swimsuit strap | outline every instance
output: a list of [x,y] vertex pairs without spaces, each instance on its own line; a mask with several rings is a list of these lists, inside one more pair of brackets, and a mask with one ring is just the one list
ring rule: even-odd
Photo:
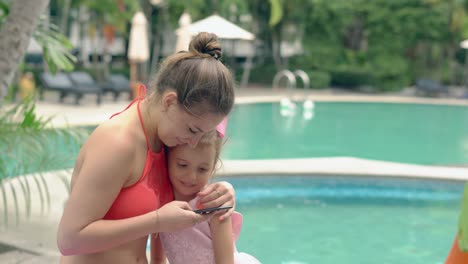
[[[148,137],[145,126],[144,125],[143,119],[141,114],[140,105],[141,99],[139,102],[138,100],[137,107],[140,123],[141,125],[144,133],[147,147],[148,150],[150,150],[149,140]],[[145,92],[146,94],[146,89]]]
[[146,96],[147,90],[146,86],[142,84],[141,84],[138,89],[138,93],[139,95],[129,103],[125,109],[112,115],[110,118],[110,119],[117,115],[118,115],[123,112],[130,108],[136,101],[137,103],[137,109],[140,122],[141,125],[145,136],[147,148],[150,149],[149,141],[148,138],[141,113],[140,107],[140,103],[144,98]]
[[109,119],[111,119],[115,116],[120,114],[128,109],[136,102],[141,100],[145,97],[147,90],[145,85],[141,84],[138,89],[139,89],[138,96],[129,103],[125,109],[119,112],[113,114]]

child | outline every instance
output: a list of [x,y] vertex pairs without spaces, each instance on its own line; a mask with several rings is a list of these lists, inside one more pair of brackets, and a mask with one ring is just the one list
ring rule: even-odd
[[[221,221],[215,213],[209,220],[199,223],[193,227],[174,232],[168,232],[160,233],[160,239],[166,255],[171,264],[200,263],[260,263],[257,259],[247,254],[237,252],[234,244],[240,233],[242,222],[242,215],[234,211],[232,216]],[[168,150],[168,171],[170,180],[172,184],[176,200],[187,201],[193,209],[197,209],[197,194],[208,182],[215,171],[224,135],[226,123],[225,119],[217,128],[218,132],[208,135],[201,139],[195,149],[186,144],[177,146]]]

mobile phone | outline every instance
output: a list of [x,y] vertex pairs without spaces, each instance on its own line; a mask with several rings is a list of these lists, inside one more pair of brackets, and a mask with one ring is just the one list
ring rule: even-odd
[[223,206],[225,207],[220,207],[208,208],[204,209],[194,210],[195,213],[200,214],[208,214],[216,211],[223,210],[227,210],[232,208],[232,206]]

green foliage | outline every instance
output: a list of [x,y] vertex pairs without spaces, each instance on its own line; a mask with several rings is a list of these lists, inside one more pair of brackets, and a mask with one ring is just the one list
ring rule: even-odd
[[239,16],[248,13],[248,2],[244,0],[220,0],[216,1],[217,5],[213,5],[207,4],[207,2],[203,0],[184,1],[172,0],[168,0],[164,2],[167,4],[169,15],[169,23],[174,29],[179,27],[178,21],[185,10],[190,15],[193,22],[203,19],[215,13],[229,20],[235,19]]
[[43,51],[44,58],[48,66],[50,71],[54,74],[59,69],[67,71],[72,71],[74,68],[74,63],[76,62],[76,58],[69,51],[74,47],[64,35],[60,33],[58,27],[53,24],[47,23],[43,17],[40,23],[33,35],[33,36],[41,46]]
[[[0,156],[0,195],[3,199],[4,216],[6,226],[9,221],[8,217],[9,205],[13,204],[16,214],[16,224],[20,219],[20,207],[25,208],[28,217],[31,210],[31,184],[35,185],[40,192],[41,206],[41,212],[50,203],[49,191],[44,177],[44,172],[72,167],[74,159],[87,133],[83,130],[70,128],[51,128],[50,123],[50,118],[41,118],[36,115],[34,101],[28,98],[9,109],[1,109],[0,116]],[[68,181],[65,174],[57,174],[67,187]],[[20,204],[17,198],[21,193],[24,198],[24,205]],[[30,182],[20,175],[31,174],[32,182]],[[13,203],[7,201],[8,193],[13,194]],[[20,187],[10,184],[13,180],[19,183]]]
[[330,70],[331,77],[331,81],[332,85],[337,86],[346,87],[350,87],[350,88],[362,86],[369,85],[373,83],[373,76],[371,70],[368,68],[356,66],[346,65],[342,65]]
[[9,8],[7,4],[3,2],[0,2],[0,26],[9,13]]
[[[309,0],[303,9],[310,8],[311,12],[303,17],[305,21],[304,43],[305,53],[300,60],[291,60],[291,67],[315,69],[331,72],[333,85],[349,87],[366,86],[371,85],[377,90],[391,90],[400,89],[408,85],[423,74],[434,73],[441,71],[440,67],[457,58],[448,58],[446,52],[434,53],[435,49],[444,51],[451,47],[457,47],[463,31],[465,18],[464,13],[459,10],[461,5],[459,1],[396,0],[392,1],[380,0],[354,0],[350,1],[330,0]],[[445,79],[456,80],[456,75],[460,71],[455,68],[445,72]],[[457,60],[464,64],[464,57]],[[450,27],[456,19],[456,27]],[[422,47],[421,43],[431,43]]]
[[409,68],[407,60],[400,56],[394,56],[382,54],[371,59],[370,64],[371,68],[373,69],[372,74],[372,83],[377,91],[385,91],[400,90],[408,85],[410,81],[408,72]]
[[273,65],[275,64],[269,63],[271,64],[262,65],[258,65],[254,67],[251,69],[250,80],[253,83],[257,83],[261,84],[272,85],[272,82],[275,75],[277,71],[275,66]]
[[128,29],[127,25],[131,20],[133,16],[140,8],[139,1],[131,0],[122,0],[123,5],[119,6],[119,1],[113,0],[101,0],[97,1],[93,0],[80,0],[75,2],[74,4],[79,6],[84,5],[88,7],[94,14],[90,22],[93,24],[101,23],[100,22],[113,25],[120,32],[126,32]]
[[328,88],[330,86],[331,80],[331,76],[328,72],[322,71],[308,71],[307,73],[310,79],[310,84],[311,88],[318,89]]
[[179,27],[178,21],[183,12],[186,11],[191,15],[192,22],[202,19],[212,14],[216,11],[214,6],[206,4],[206,1],[201,0],[185,1],[171,0],[167,0],[168,7],[170,24],[175,28]]
[[50,118],[44,119],[46,118],[38,117],[35,113],[35,106],[34,101],[30,98],[26,98],[25,100],[10,109],[3,112],[0,116],[0,124],[3,124],[0,127],[0,134],[5,135],[18,132],[20,130],[35,130],[35,131],[43,129],[50,123]]
[[458,241],[460,249],[464,252],[468,252],[468,184],[465,184],[465,187],[462,200],[461,212],[460,214],[458,228]]
[[[249,14],[253,21],[247,25],[240,25],[255,33],[260,47],[257,53],[265,59],[264,65],[258,65],[253,71],[251,80],[255,82],[270,83],[276,70],[270,64],[275,53],[273,49],[273,41],[290,40],[291,36],[283,30],[288,25],[293,25],[297,30],[292,37],[301,36],[305,53],[299,58],[290,58],[288,68],[331,73],[331,83],[352,87],[371,84],[377,90],[390,90],[402,88],[423,75],[430,76],[437,75],[446,82],[459,81],[465,59],[464,52],[459,49],[459,42],[468,37],[468,21],[467,17],[468,1],[462,0],[349,0],[299,0],[295,1],[273,0],[222,0],[206,2],[202,0],[186,1],[168,0],[164,2],[169,14],[168,18],[172,28],[177,28],[179,18],[183,11],[187,11],[194,21],[207,17],[215,12],[228,19],[234,21],[241,15]],[[91,0],[74,0],[73,5],[78,6],[84,3],[104,21],[129,21],[125,14],[121,14],[116,1],[112,0],[97,1]],[[138,5],[138,1],[124,0],[127,12]],[[153,23],[159,23],[165,19],[155,19],[161,14],[157,8],[153,13]],[[153,24],[153,28],[160,26]]]
[[[46,17],[41,17],[38,25],[33,34],[33,37],[42,48],[44,58],[51,72],[54,73],[58,70],[72,71],[73,70],[76,59],[69,51],[74,47],[64,35],[60,33],[57,26],[47,21]],[[2,1],[0,4],[0,26],[2,25],[9,13],[9,7],[7,4],[8,1]]]
[[271,27],[275,27],[281,20],[283,16],[282,4],[282,0],[269,0],[271,7],[271,12],[269,22],[269,26]]
[[231,20],[231,17],[249,13],[247,4],[248,5],[247,1],[243,0],[221,0],[223,1],[219,1],[219,6],[217,12],[222,16]]

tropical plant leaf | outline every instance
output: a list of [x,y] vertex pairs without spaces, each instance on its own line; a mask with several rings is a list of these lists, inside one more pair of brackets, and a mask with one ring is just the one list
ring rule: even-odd
[[281,20],[283,16],[282,4],[282,0],[269,0],[271,9],[269,23],[270,27],[273,27],[277,25]]
[[38,177],[32,177],[36,185],[37,189],[39,193],[39,196],[41,209],[40,211],[42,216],[44,213],[44,196],[45,196],[41,186],[40,180],[39,182]]
[[466,252],[468,252],[468,184],[465,184],[465,187],[462,200],[461,212],[460,215],[458,229],[458,243],[461,251]]
[[26,216],[28,220],[29,219],[31,214],[31,201],[32,203],[31,196],[31,189],[29,183],[30,182],[26,179],[27,178],[23,176],[18,178],[20,182],[22,187],[24,186],[23,190],[23,194],[25,198]]
[[4,180],[0,179],[0,187],[2,196],[4,212],[3,216],[5,221],[5,225],[8,225],[8,219],[9,221],[8,212],[8,206],[7,193],[4,184]]
[[48,66],[50,71],[55,74],[57,70],[72,71],[76,62],[76,57],[70,53],[72,48],[73,50],[73,46],[66,36],[65,36],[59,32],[59,28],[55,25],[51,23],[46,23],[46,19],[41,18],[39,25],[33,35],[34,39],[42,46],[44,58]]
[[3,2],[0,2],[0,25],[1,25],[4,19],[8,16],[9,12],[9,8],[7,4]]
[[[52,128],[50,124],[51,118],[38,117],[35,111],[35,105],[33,100],[27,99],[10,108],[0,112],[0,154],[0,198],[3,197],[3,217],[6,224],[10,221],[9,216],[14,216],[17,224],[21,217],[20,213],[25,211],[28,220],[32,209],[32,191],[37,192],[40,205],[40,211],[43,215],[50,207],[51,199],[46,177],[51,177],[51,174],[46,176],[45,172],[60,170],[73,167],[75,157],[89,132],[80,128]],[[69,180],[70,172],[60,172],[57,176],[69,193]],[[24,200],[18,199],[24,197]],[[10,203],[7,199],[11,199]]]
[[17,196],[15,187],[12,185],[10,185],[10,189],[13,197],[15,211],[16,221],[16,225],[20,224],[19,223],[19,218],[20,220],[19,213],[19,205]]

